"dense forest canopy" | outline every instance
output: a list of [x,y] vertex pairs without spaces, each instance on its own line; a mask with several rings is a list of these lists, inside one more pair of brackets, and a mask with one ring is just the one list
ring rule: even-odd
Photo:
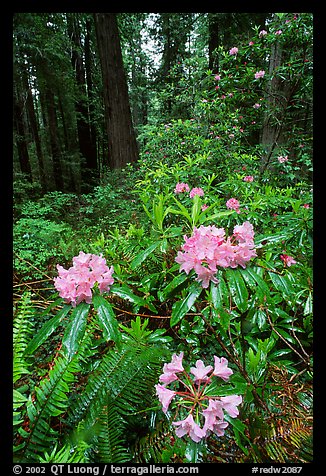
[[55,13],[15,13],[13,23],[14,319],[14,444],[15,462],[42,463],[199,463],[303,463],[312,461],[312,341],[313,287],[312,276],[313,14],[308,13]]
[[[312,81],[311,54],[312,19],[310,14],[302,14],[295,20],[290,21],[286,14],[202,13],[167,13],[157,14],[135,13],[112,14],[111,23],[104,24],[103,14],[61,13],[21,13],[14,16],[14,50],[15,178],[27,181],[44,192],[54,190],[78,192],[99,183],[99,178],[107,168],[116,169],[138,160],[146,127],[168,122],[175,119],[188,120],[216,107],[223,96],[234,95],[232,102],[227,99],[220,106],[233,115],[237,112],[248,124],[242,140],[242,147],[261,147],[261,158],[268,163],[275,147],[283,144],[294,155],[299,144],[290,144],[288,136],[301,134],[304,140],[311,134],[312,114]],[[250,81],[250,72],[255,63],[270,76],[265,82]],[[285,24],[286,31],[271,38],[256,35],[270,26],[277,32],[277,24]],[[241,45],[239,54],[229,58],[225,54],[234,45]],[[259,103],[260,97],[264,101],[259,115],[248,108]],[[210,108],[204,112],[201,100],[210,100]],[[213,87],[214,78],[221,71],[224,77],[217,83]],[[123,63],[119,62],[119,77],[117,51],[121,52]],[[103,58],[111,59],[112,64],[103,64]],[[109,44],[116,45],[116,51],[109,51]],[[115,104],[120,106],[114,118]],[[255,127],[248,121],[255,118]],[[118,91],[120,96],[114,97],[114,91]],[[112,70],[115,80],[109,77]],[[233,65],[237,69],[231,73]],[[292,135],[292,125],[296,128]]]

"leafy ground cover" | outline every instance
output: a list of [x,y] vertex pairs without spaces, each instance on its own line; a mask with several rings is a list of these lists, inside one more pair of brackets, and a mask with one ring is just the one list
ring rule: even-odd
[[[313,282],[312,275],[312,234],[311,135],[305,132],[299,136],[294,125],[288,140],[265,151],[252,140],[263,107],[258,86],[270,73],[261,74],[262,46],[257,44],[224,53],[220,76],[208,72],[194,107],[193,118],[147,125],[139,137],[142,147],[140,161],[117,172],[108,171],[102,182],[89,194],[50,192],[35,200],[15,200],[14,245],[14,452],[16,462],[66,463],[107,462],[283,462],[298,463],[312,461]],[[285,77],[306,73],[307,62],[289,64],[278,72]],[[287,37],[298,33],[288,22]],[[256,41],[273,41],[257,33]],[[305,88],[296,91],[297,98],[306,95]],[[243,92],[251,80],[252,90]]]

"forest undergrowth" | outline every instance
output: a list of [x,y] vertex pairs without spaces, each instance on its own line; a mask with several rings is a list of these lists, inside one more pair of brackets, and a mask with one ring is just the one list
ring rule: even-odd
[[[189,105],[189,117],[171,117],[166,121],[155,120],[138,129],[139,160],[115,171],[103,166],[97,183],[87,193],[56,190],[41,193],[33,184],[17,179],[14,185],[14,294],[13,331],[14,462],[22,463],[281,463],[313,462],[312,421],[313,382],[313,239],[312,138],[305,107],[310,95],[311,64],[308,14],[279,14],[269,23],[269,32],[256,30],[252,40],[220,51],[219,73],[205,70],[190,107],[181,78],[178,101]],[[282,55],[283,64],[275,71],[267,70],[268,52],[292,41],[294,50]],[[265,122],[269,116],[269,140],[262,143],[257,140]],[[164,103],[168,97],[170,82],[158,100]],[[276,80],[278,84],[279,102],[274,102]]]

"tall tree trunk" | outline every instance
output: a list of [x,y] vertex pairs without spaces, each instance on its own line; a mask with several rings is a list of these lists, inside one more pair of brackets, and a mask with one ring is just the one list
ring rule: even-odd
[[24,82],[24,86],[26,90],[27,95],[27,99],[26,103],[28,114],[30,124],[33,138],[35,143],[36,153],[38,161],[40,180],[41,187],[43,192],[47,191],[46,190],[46,184],[44,164],[44,159],[43,154],[39,132],[39,126],[36,115],[34,105],[34,100],[31,88],[30,89],[28,78],[27,71],[24,71],[22,78]]
[[24,110],[23,101],[21,95],[15,87],[14,102],[14,128],[16,135],[15,139],[16,141],[18,156],[19,161],[21,170],[26,176],[28,181],[32,183],[33,181],[31,168],[28,150],[24,120]]
[[261,169],[261,173],[263,173],[270,163],[274,149],[278,146],[280,141],[286,105],[285,106],[286,98],[283,94],[282,86],[280,78],[275,73],[282,63],[282,50],[279,42],[272,45],[269,63],[269,75],[271,78],[267,86],[266,99],[266,111],[264,117],[260,143],[264,146],[265,152],[262,158]]
[[52,156],[53,166],[53,174],[55,185],[55,189],[60,191],[64,191],[64,184],[62,171],[61,156],[61,152],[59,143],[57,122],[57,118],[54,99],[54,94],[52,90],[47,86],[46,93],[46,103],[48,119],[48,130],[50,138],[50,144]]
[[117,20],[115,13],[96,13],[94,15],[98,48],[102,72],[107,131],[108,139],[108,162],[111,169],[123,168],[127,163],[137,161],[139,157],[135,134],[132,122],[129,100],[127,83],[123,64]]
[[88,101],[89,117],[90,139],[90,146],[92,150],[92,162],[98,166],[97,159],[97,136],[95,124],[95,115],[94,104],[93,89],[92,66],[92,60],[90,40],[91,36],[91,29],[92,23],[90,19],[86,19],[86,24],[85,49],[85,64],[86,80]]
[[218,57],[219,37],[219,28],[218,15],[215,13],[208,13],[208,33],[209,39],[208,37],[209,60],[209,68],[214,74],[218,73],[219,65]]
[[77,86],[79,90],[78,98],[76,101],[77,125],[77,129],[80,152],[86,161],[86,167],[82,167],[82,180],[84,183],[90,179],[90,171],[97,171],[97,166],[96,145],[92,137],[91,130],[88,107],[86,99],[86,78],[85,69],[81,52],[82,48],[82,44],[80,36],[80,31],[77,14],[68,13],[67,17],[68,33],[71,38],[73,45],[71,59],[72,65],[75,71]]

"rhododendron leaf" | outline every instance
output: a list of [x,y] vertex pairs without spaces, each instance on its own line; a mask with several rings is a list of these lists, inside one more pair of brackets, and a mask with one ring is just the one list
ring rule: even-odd
[[274,285],[277,290],[284,293],[285,295],[293,297],[294,291],[292,284],[288,278],[287,276],[283,276],[269,271],[269,275]]
[[147,248],[143,251],[138,254],[133,260],[130,265],[132,270],[136,269],[158,246],[162,244],[161,240],[154,243]]
[[257,292],[257,295],[262,296],[267,298],[271,295],[270,294],[269,288],[266,282],[259,276],[255,270],[250,267],[248,268],[239,270],[245,281],[251,289],[255,290],[256,288]]
[[99,324],[103,332],[103,336],[105,340],[112,340],[119,346],[121,339],[121,334],[119,330],[119,325],[117,320],[113,309],[110,303],[102,296],[96,294],[93,297],[93,303],[96,310]]
[[233,269],[227,269],[226,272],[227,281],[229,289],[235,303],[240,311],[243,312],[247,310],[248,306],[248,291],[239,270]]
[[206,216],[204,220],[202,221],[204,222],[208,221],[212,222],[217,219],[219,219],[225,217],[234,213],[234,210],[229,210],[220,212],[210,215]]
[[189,437],[189,440],[186,445],[185,452],[185,457],[187,461],[193,463],[197,463],[202,452],[202,449],[200,444],[195,442],[191,439]]
[[38,347],[43,344],[50,335],[54,332],[71,309],[71,305],[65,305],[56,315],[44,323],[44,324],[41,328],[33,338],[28,345],[25,351],[26,354],[29,355],[33,354]]
[[110,292],[111,292],[116,295],[123,299],[125,299],[139,307],[144,307],[150,309],[152,312],[157,313],[157,311],[153,304],[134,294],[132,290],[126,285],[123,285],[119,287],[114,285],[110,288]]
[[191,308],[199,295],[200,295],[203,289],[201,285],[197,283],[194,283],[190,286],[188,295],[182,300],[177,302],[173,305],[171,318],[170,323],[171,327],[177,324]]
[[249,452],[248,448],[243,445],[243,439],[247,441],[249,444],[251,443],[249,439],[246,435],[245,432],[247,428],[247,427],[240,419],[231,417],[227,414],[225,414],[224,418],[233,428],[233,430],[237,444],[247,456]]
[[219,283],[217,285],[213,283],[211,283],[211,296],[212,302],[215,308],[223,308],[223,306],[227,306],[228,304],[228,297],[229,293],[224,279],[221,275],[217,278],[219,279]]
[[201,213],[201,209],[202,203],[201,199],[199,195],[195,195],[193,199],[193,204],[191,212],[192,226],[195,226]]
[[89,304],[82,302],[71,312],[70,321],[67,327],[62,340],[62,346],[64,353],[68,358],[72,358],[77,351],[81,340],[83,337],[86,329],[87,317],[90,306]]
[[185,286],[189,276],[184,273],[181,273],[176,276],[160,293],[159,297],[161,301],[162,302],[169,298],[173,297],[176,293],[177,292]]

